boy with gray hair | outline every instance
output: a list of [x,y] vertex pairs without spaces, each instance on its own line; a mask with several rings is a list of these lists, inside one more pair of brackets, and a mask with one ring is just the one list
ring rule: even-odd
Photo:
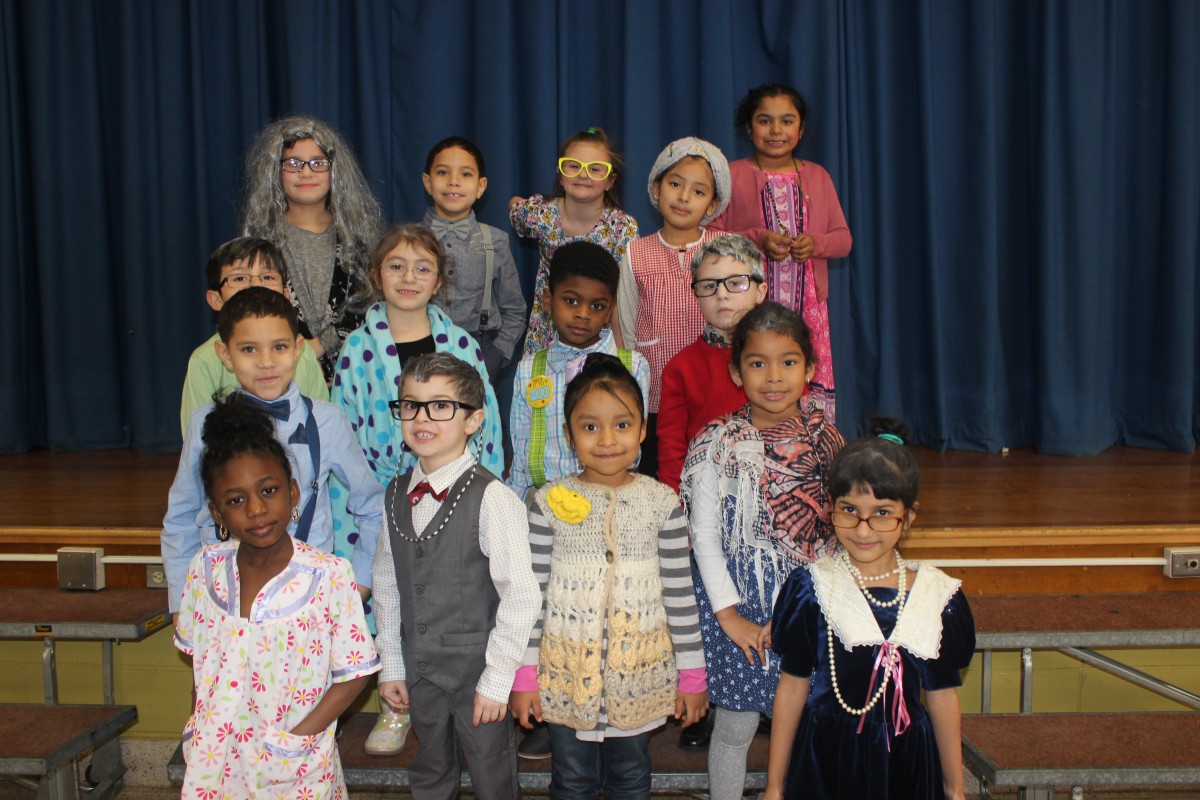
[[658,434],[658,479],[678,491],[682,471],[690,440],[709,422],[742,407],[747,401],[744,391],[733,382],[729,371],[730,335],[742,316],[764,300],[767,292],[761,251],[745,236],[722,235],[707,242],[695,252],[691,262],[691,289],[705,321],[698,339],[683,349],[670,360],[663,371]]

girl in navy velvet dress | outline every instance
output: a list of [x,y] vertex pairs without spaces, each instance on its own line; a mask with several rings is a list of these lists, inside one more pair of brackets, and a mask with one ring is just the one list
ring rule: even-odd
[[963,799],[959,699],[960,671],[969,664],[975,646],[974,623],[959,582],[931,566],[905,562],[896,546],[916,517],[919,477],[915,460],[904,443],[908,432],[898,421],[873,419],[871,436],[848,444],[833,461],[829,474],[830,517],[841,548],[789,576],[773,612],[773,648],[781,658],[770,751],[767,798],[841,799],[874,798]]

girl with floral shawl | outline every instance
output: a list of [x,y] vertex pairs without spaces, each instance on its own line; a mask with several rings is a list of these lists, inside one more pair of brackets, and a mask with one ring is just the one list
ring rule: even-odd
[[710,796],[716,800],[742,797],[747,754],[762,714],[771,715],[778,675],[778,661],[770,657],[772,609],[779,589],[795,567],[815,560],[836,543],[828,522],[825,480],[829,464],[845,443],[842,436],[804,392],[814,368],[811,331],[794,311],[769,301],[747,312],[731,335],[731,378],[746,391],[748,405],[707,425],[692,441],[681,478],[680,496],[687,513],[693,545],[695,584],[712,703],[719,707],[709,749]]

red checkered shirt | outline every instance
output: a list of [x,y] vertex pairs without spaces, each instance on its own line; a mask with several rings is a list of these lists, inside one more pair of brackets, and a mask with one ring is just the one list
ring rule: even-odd
[[648,413],[658,413],[660,403],[663,371],[668,361],[700,335],[704,320],[691,289],[691,261],[696,249],[725,232],[705,230],[699,239],[681,250],[665,243],[658,233],[636,239],[629,244],[628,257],[637,288],[637,304],[634,348],[646,358],[650,367],[651,384]]

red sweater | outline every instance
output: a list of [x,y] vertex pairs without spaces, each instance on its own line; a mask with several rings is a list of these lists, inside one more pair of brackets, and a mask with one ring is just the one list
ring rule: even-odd
[[662,374],[661,399],[657,423],[658,453],[658,479],[678,492],[682,470],[691,440],[708,422],[741,408],[747,401],[744,391],[733,382],[728,369],[730,350],[705,343],[701,338],[679,351],[666,365]]

